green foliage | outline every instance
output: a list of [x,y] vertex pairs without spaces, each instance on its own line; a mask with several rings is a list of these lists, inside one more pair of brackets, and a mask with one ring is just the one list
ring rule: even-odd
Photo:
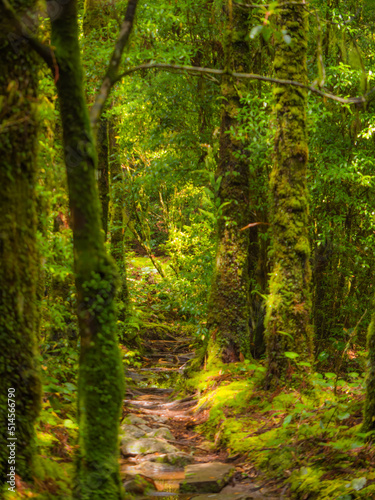
[[[373,142],[375,127],[372,99],[364,106],[339,105],[311,93],[306,104],[309,141],[308,181],[310,213],[305,223],[312,248],[313,292],[313,315],[316,332],[316,372],[311,378],[304,375],[314,366],[294,348],[295,336],[290,322],[278,332],[282,342],[281,357],[294,381],[298,370],[304,395],[294,391],[269,394],[256,389],[265,371],[264,365],[249,361],[225,366],[215,359],[216,350],[207,361],[208,369],[186,383],[204,393],[199,408],[212,408],[204,429],[214,441],[235,451],[248,452],[256,465],[288,481],[295,498],[371,498],[374,493],[373,474],[361,472],[372,463],[365,443],[373,434],[359,429],[366,363],[373,364],[373,357],[366,358],[365,334],[372,312],[375,219]],[[115,85],[111,104],[104,114],[115,122],[120,170],[112,200],[124,220],[114,228],[125,234],[129,265],[128,279],[132,305],[129,315],[125,301],[119,299],[117,325],[123,345],[122,366],[114,357],[103,370],[119,381],[121,367],[140,367],[144,342],[151,338],[174,338],[181,333],[192,337],[196,345],[205,348],[208,343],[207,314],[208,291],[212,282],[218,224],[232,224],[236,235],[243,229],[230,219],[238,200],[220,198],[229,176],[217,174],[221,99],[219,78],[203,74],[170,73],[154,70],[135,73]],[[58,459],[72,460],[77,432],[76,409],[79,341],[72,232],[63,158],[66,154],[58,111],[55,83],[47,68],[35,72],[39,79],[39,100],[31,99],[39,124],[36,205],[38,211],[39,291],[41,361],[45,399],[37,425],[39,454],[44,456],[37,476],[43,484],[41,498],[69,498],[70,466],[58,468]],[[247,89],[237,80],[233,89],[239,105],[229,109],[238,122],[226,134],[238,147],[233,152],[233,161],[248,165],[250,212],[245,224],[251,241],[248,254],[252,342],[257,325],[262,331],[270,265],[283,261],[269,248],[269,175],[271,171],[275,122],[272,87],[262,82],[250,82]],[[374,83],[373,1],[365,0],[359,14],[357,2],[347,1],[344,8],[338,2],[315,0],[305,8],[310,24],[307,66],[309,81],[329,92],[346,97],[365,93]],[[223,68],[226,17],[222,2],[191,1],[165,3],[159,0],[151,3],[140,2],[137,23],[123,61],[125,67],[154,61]],[[237,34],[250,48],[252,71],[270,76],[275,44],[292,51],[299,49],[293,40],[293,28],[276,26],[276,18],[284,14],[279,1],[251,10],[246,33]],[[104,23],[96,23],[81,39],[87,100],[91,101],[100,86],[127,2],[107,2]],[[96,316],[106,337],[116,318],[114,308],[106,308],[112,297],[114,272],[108,262],[99,258],[100,268],[79,281],[86,305],[79,313]],[[117,347],[117,339],[106,341],[99,337],[100,350],[91,358],[92,367],[100,366],[101,354]],[[90,392],[93,401],[112,399],[87,378],[81,390]],[[101,237],[100,228],[88,246],[93,250],[82,266],[94,262]],[[298,200],[280,219],[280,226],[287,225],[286,213],[297,213],[300,208]],[[42,20],[39,36],[48,41],[50,25]],[[74,202],[86,209],[93,197],[76,196]],[[78,176],[72,185],[95,186],[93,174],[88,182]],[[26,134],[18,133],[11,142],[20,150]],[[19,97],[19,90],[12,82],[3,94]],[[11,106],[17,124],[23,100]],[[296,242],[296,251],[307,253],[307,241]],[[0,132],[3,139],[10,129],[7,115]],[[68,98],[66,105],[67,115],[77,109]],[[0,95],[1,113],[7,112],[5,97]],[[91,144],[83,162],[93,161]],[[286,78],[294,72],[294,62],[286,67]],[[284,305],[289,312],[294,304],[284,296]],[[64,74],[54,75],[59,86]],[[271,297],[267,305],[274,307],[277,301]],[[97,205],[86,215],[97,215]],[[77,135],[83,129],[76,119]],[[25,218],[32,228],[33,217]],[[355,473],[345,474],[349,465]],[[12,322],[4,315],[7,327]]]
[[[247,453],[251,462],[261,469],[270,477],[278,477],[290,485],[290,498],[301,498],[308,493],[311,498],[328,499],[333,494],[338,497],[343,494],[358,495],[350,498],[364,498],[372,491],[370,487],[373,474],[366,464],[370,458],[366,453],[365,435],[360,432],[357,415],[361,412],[362,387],[363,379],[353,372],[347,380],[341,379],[336,392],[334,388],[336,375],[332,373],[315,374],[313,378],[314,387],[304,394],[290,389],[273,394],[258,390],[262,365],[245,362],[229,365],[223,365],[199,372],[186,384],[201,391],[198,408],[209,412],[209,419],[200,428],[209,438],[215,441],[216,447],[225,445],[231,453]],[[348,469],[356,468],[356,463],[362,463],[354,477]]]

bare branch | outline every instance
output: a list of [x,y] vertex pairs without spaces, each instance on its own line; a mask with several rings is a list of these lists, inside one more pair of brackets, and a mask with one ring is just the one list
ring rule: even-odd
[[92,128],[95,131],[101,114],[111,89],[118,79],[118,71],[121,61],[122,54],[128,42],[132,29],[138,0],[129,0],[124,20],[121,26],[119,36],[114,49],[105,75],[101,87],[93,105],[90,111],[90,119]]
[[342,104],[361,104],[366,102],[369,96],[375,92],[375,88],[372,89],[363,96],[348,98],[343,98],[320,90],[313,86],[306,85],[296,81],[279,79],[250,73],[240,73],[217,69],[210,68],[162,63],[148,63],[130,68],[117,77],[114,83],[118,82],[124,77],[140,70],[157,69],[177,71],[184,71],[192,73],[201,74],[230,75],[236,78],[245,79],[250,79],[286,85],[290,85],[311,91],[312,92],[328,99],[333,100]]

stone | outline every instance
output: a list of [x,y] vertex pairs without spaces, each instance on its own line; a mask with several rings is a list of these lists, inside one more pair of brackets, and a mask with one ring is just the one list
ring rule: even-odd
[[121,441],[121,451],[124,456],[133,455],[158,453],[163,454],[177,452],[178,450],[176,447],[162,440],[154,438],[143,438],[135,439],[123,437]]
[[168,418],[163,416],[155,415],[149,415],[150,418],[156,422],[161,423],[166,423],[168,420]]
[[147,437],[154,437],[160,439],[170,440],[174,440],[175,439],[171,432],[168,428],[164,427],[160,427],[162,428],[155,429],[150,432],[147,433]]
[[234,467],[228,464],[217,462],[209,462],[211,463],[187,465],[185,469],[185,480],[180,485],[180,493],[192,493],[196,492],[203,493],[217,493],[227,484],[236,471]]
[[190,455],[183,452],[175,452],[177,453],[172,453],[156,456],[151,459],[151,461],[159,462],[160,463],[169,464],[181,469],[190,464],[194,462],[194,457]]
[[137,426],[141,429],[146,433],[151,432],[152,430],[152,428],[147,425],[143,424],[140,424]]
[[134,414],[129,414],[123,419],[122,424],[129,425],[137,425],[135,426],[143,425],[147,423],[144,419]]
[[216,449],[216,445],[213,443],[209,441],[204,441],[199,445],[201,449],[208,451],[214,451]]
[[121,425],[121,429],[123,432],[121,433],[121,437],[127,438],[131,437],[134,438],[138,438],[146,436],[146,432],[138,427],[134,425],[128,424],[130,425],[124,424],[126,425]]
[[136,494],[142,494],[146,493],[151,489],[155,489],[155,484],[151,478],[147,478],[137,475],[132,478],[127,480],[123,484],[124,488],[126,492]]
[[163,463],[153,462],[146,460],[140,464],[137,468],[137,472],[147,477],[152,478],[155,480],[173,480],[177,477],[178,481],[184,479],[184,472],[182,467],[179,471],[176,467],[168,464]]

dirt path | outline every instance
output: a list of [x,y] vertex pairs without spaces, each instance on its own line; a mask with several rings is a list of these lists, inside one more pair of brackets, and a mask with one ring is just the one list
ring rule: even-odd
[[197,399],[192,395],[182,399],[173,399],[172,394],[175,375],[182,372],[186,363],[193,355],[189,350],[189,339],[182,339],[176,342],[152,341],[142,368],[128,371],[127,376],[135,382],[128,389],[124,407],[121,442],[121,469],[124,481],[125,489],[143,499],[163,498],[171,500],[206,500],[255,499],[266,498],[272,500],[283,498],[279,491],[276,495],[270,483],[262,484],[255,478],[256,472],[244,460],[242,456],[229,456],[225,450],[216,450],[215,446],[194,430],[195,425],[200,422],[195,410]]

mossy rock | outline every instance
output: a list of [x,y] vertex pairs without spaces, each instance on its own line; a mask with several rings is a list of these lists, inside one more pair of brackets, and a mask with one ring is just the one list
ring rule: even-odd
[[169,429],[165,427],[161,427],[157,429],[155,429],[147,433],[147,437],[162,439],[169,440],[174,440],[174,437]]
[[176,331],[177,327],[175,325],[171,325],[163,323],[151,322],[145,322],[141,327],[140,332],[140,336],[143,338],[156,340],[157,339],[176,338]]
[[121,443],[121,451],[124,456],[133,455],[137,455],[141,454],[145,455],[149,454],[158,453],[165,454],[177,452],[178,450],[176,447],[170,444],[163,440],[154,438],[142,438],[138,439],[123,437]]
[[123,485],[126,492],[138,495],[146,493],[151,489],[155,488],[154,484],[152,480],[139,475],[137,475],[132,478],[124,481]]

